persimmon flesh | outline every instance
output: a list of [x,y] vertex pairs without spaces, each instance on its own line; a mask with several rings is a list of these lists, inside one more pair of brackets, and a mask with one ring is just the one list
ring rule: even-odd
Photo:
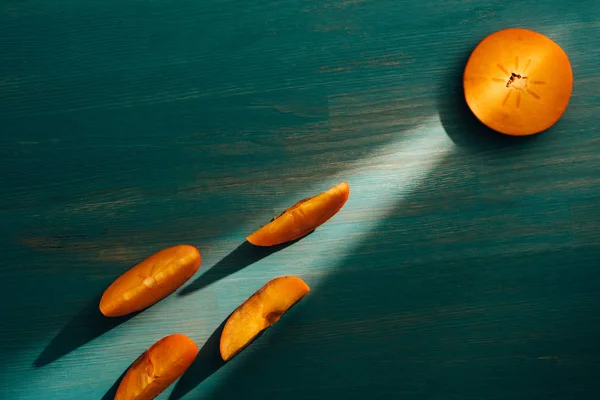
[[479,43],[472,53],[466,65],[463,78],[465,99],[471,110],[480,121],[492,129],[505,134],[517,136],[531,135],[544,131],[556,123],[566,110],[572,93],[573,75],[569,58],[562,48],[548,37],[534,31],[517,28],[510,28],[493,33]]
[[292,241],[300,238],[315,230],[318,227],[326,222],[342,209],[348,198],[350,189],[347,182],[343,182],[314,197],[302,200],[286,210],[279,216],[247,237],[248,242],[258,246],[272,246]]
[[119,385],[114,400],[148,400],[153,399],[166,389],[186,371],[196,358],[199,350],[196,344],[188,337],[182,334],[172,334],[161,339],[144,352],[130,367]]
[[310,290],[309,286],[300,278],[293,276],[283,276],[272,280],[268,282],[233,312],[226,322],[220,340],[220,352],[224,361],[229,360],[243,349],[263,331],[278,321],[282,315],[307,294]]
[[190,245],[182,244],[164,249],[152,255],[130,269],[116,279],[104,292],[100,302],[100,310],[105,316],[112,317],[121,316],[147,308],[170,294],[186,282],[199,269],[201,262],[201,257],[197,248]]

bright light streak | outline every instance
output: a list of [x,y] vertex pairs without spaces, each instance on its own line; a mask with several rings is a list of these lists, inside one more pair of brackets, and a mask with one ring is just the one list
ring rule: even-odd
[[348,180],[351,186],[351,195],[348,205],[363,203],[370,211],[370,217],[373,224],[377,224],[381,218],[386,217],[387,203],[397,204],[400,199],[413,191],[429,174],[439,163],[442,159],[452,151],[455,144],[449,139],[440,122],[438,117],[429,119],[417,127],[400,133],[397,140],[377,150],[372,157],[366,160],[359,160],[350,167]]
[[[437,117],[432,117],[413,129],[399,133],[397,140],[375,150],[369,159],[358,160],[350,165],[345,176],[350,186],[350,197],[343,210],[328,222],[319,228],[327,239],[336,242],[310,247],[311,257],[302,267],[303,271],[319,271],[316,264],[326,256],[330,265],[342,260],[332,260],[332,248],[336,248],[334,257],[342,259],[348,255],[365,236],[371,232],[420,185],[439,164],[455,147],[454,143],[450,140]],[[312,279],[312,286],[324,279],[330,271],[326,271],[316,279]],[[337,180],[332,178],[328,185],[339,183],[339,176]],[[361,230],[356,232],[356,222],[360,222]]]

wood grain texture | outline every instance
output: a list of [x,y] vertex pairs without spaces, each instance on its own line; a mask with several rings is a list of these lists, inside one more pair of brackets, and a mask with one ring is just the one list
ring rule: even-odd
[[[197,362],[161,399],[264,398],[307,399],[345,398],[466,399],[598,399],[600,388],[596,374],[600,348],[600,144],[599,1],[523,0],[322,0],[178,1],[52,1],[0,1],[0,222],[3,287],[0,304],[0,399],[109,399],[115,383],[137,356],[162,336],[178,332],[192,337],[201,349]],[[571,58],[575,77],[573,97],[565,116],[549,132],[517,141],[494,134],[477,123],[461,100],[461,73],[470,51],[487,34],[513,25],[540,31],[559,43]],[[122,272],[159,249],[182,242],[196,245],[203,254],[203,266],[187,287],[148,309],[129,318],[107,321],[95,307],[103,290]],[[271,278],[287,274],[299,276],[311,286],[311,293],[249,348],[226,365],[216,361],[219,326],[238,305]],[[244,245],[245,236],[300,199],[319,192],[345,179],[352,193],[343,211],[314,233],[292,245],[265,252]]]

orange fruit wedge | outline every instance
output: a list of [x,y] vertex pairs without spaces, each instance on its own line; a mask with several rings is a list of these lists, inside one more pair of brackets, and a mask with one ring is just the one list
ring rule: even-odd
[[348,199],[350,190],[347,182],[343,182],[316,196],[302,200],[286,210],[279,216],[247,237],[247,241],[257,246],[272,246],[292,241],[300,238],[308,234],[327,221],[340,211]]
[[481,122],[494,130],[509,135],[520,136],[536,134],[547,129],[556,123],[564,113],[570,100],[573,84],[573,74],[568,56],[558,44],[542,34],[529,30],[517,28],[511,28],[496,32],[488,36],[476,46],[466,65],[463,78],[465,99],[470,109]]
[[115,396],[115,400],[149,400],[153,399],[166,389],[186,371],[196,358],[199,350],[196,344],[187,336],[180,334],[175,334],[165,337],[154,344],[139,357],[130,367],[120,383]]
[[283,314],[306,295],[310,290],[309,286],[300,278],[292,276],[284,276],[272,280],[268,282],[233,312],[226,322],[220,340],[220,351],[222,359],[226,362],[242,350],[263,331],[277,322]]
[[193,246],[182,244],[159,251],[136,265],[116,279],[104,292],[100,302],[100,310],[105,316],[112,317],[122,316],[149,307],[170,294],[186,282],[198,269],[201,263],[201,257],[197,248]]

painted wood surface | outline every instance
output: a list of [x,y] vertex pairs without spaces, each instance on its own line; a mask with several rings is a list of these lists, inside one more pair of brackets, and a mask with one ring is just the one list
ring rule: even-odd
[[[272,399],[384,398],[423,399],[599,399],[598,370],[600,354],[600,70],[600,1],[506,0],[339,0],[73,1],[0,1],[0,221],[3,287],[0,304],[0,399],[109,399],[117,381],[133,360],[160,337],[177,332],[191,336],[202,349],[195,365],[161,399],[265,398]],[[575,76],[574,94],[566,114],[554,128],[533,138],[512,141],[478,125],[461,99],[461,73],[470,51],[485,35],[511,25],[537,30],[557,41],[571,57]],[[156,250],[178,243],[196,244],[204,256],[201,269],[185,288],[132,318],[107,320],[96,311],[100,294],[115,277]],[[217,358],[218,328],[233,309],[271,278],[288,274],[301,276],[313,291],[249,348],[224,366]],[[340,214],[309,236],[290,246],[264,251],[244,243],[245,236],[285,208],[344,179],[351,184],[351,197]]]

